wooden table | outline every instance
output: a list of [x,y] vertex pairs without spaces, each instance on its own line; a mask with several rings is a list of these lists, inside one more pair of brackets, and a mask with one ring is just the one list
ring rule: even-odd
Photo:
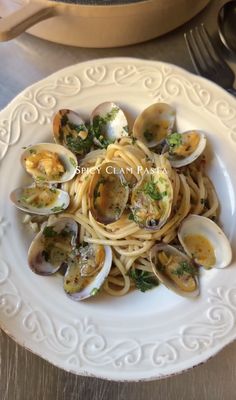
[[[206,363],[184,373],[173,377],[157,381],[138,383],[119,383],[77,376],[66,372],[55,367],[14,343],[4,332],[0,332],[0,400],[73,400],[77,399],[90,400],[116,399],[121,400],[157,399],[174,400],[178,399],[217,400],[221,399],[228,400],[236,398],[236,343],[234,342]],[[130,56],[173,63],[193,72],[193,68],[187,53],[182,33],[201,22],[205,22],[215,41],[224,53],[236,73],[236,59],[229,55],[220,45],[218,36],[216,32],[216,20],[217,10],[224,1],[220,0],[212,0],[211,4],[199,15],[186,25],[163,37],[145,43],[117,49],[86,49],[67,47],[40,40],[25,34],[11,42],[0,44],[0,108],[2,108],[23,89],[51,73],[68,65],[95,58],[117,56]]]

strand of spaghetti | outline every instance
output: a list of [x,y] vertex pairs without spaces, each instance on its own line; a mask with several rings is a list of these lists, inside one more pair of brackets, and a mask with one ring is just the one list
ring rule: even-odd
[[206,185],[208,197],[208,201],[210,206],[209,210],[202,214],[205,217],[209,217],[207,218],[214,216],[214,218],[217,214],[218,208],[219,208],[219,204],[217,196],[214,188],[209,178],[208,177],[204,177],[204,181]]
[[184,219],[184,218],[188,213],[190,209],[190,190],[185,178],[186,177],[182,174],[179,175],[181,183],[180,185],[181,187],[181,191],[183,194],[181,203],[179,209],[171,219],[171,220],[166,223],[160,230],[153,235],[154,238],[160,240],[161,236],[167,233],[170,228],[174,228],[178,223]]
[[127,158],[127,163],[130,164],[130,163],[138,168],[140,166],[146,167],[146,161],[145,164],[142,160],[142,159],[137,158],[136,156],[129,151],[125,149],[121,149],[115,153],[115,156],[119,156],[120,154],[120,157],[126,160]]
[[124,282],[122,278],[117,278],[110,275],[109,278],[109,283],[111,283],[117,286],[125,287],[124,286]]
[[135,257],[126,257],[125,267],[126,271],[130,271],[129,270],[132,266],[137,258],[137,256]]
[[[151,233],[144,234],[140,233],[142,234],[132,234],[131,237],[133,238],[145,240],[152,240],[153,236],[153,234]],[[128,239],[129,241],[129,238]]]
[[115,250],[120,254],[128,256],[136,256],[140,255],[144,253],[148,250],[154,245],[154,241],[147,241],[146,243],[145,241],[142,248],[138,250],[128,251],[123,250],[117,247],[115,247]]
[[176,204],[178,199],[180,188],[180,179],[178,174],[174,171],[173,178],[173,208]]
[[92,160],[93,162],[96,161],[98,158],[103,159],[104,159],[106,154],[106,150],[104,149],[97,149],[99,150],[94,150],[90,152],[82,159],[80,164],[81,166],[85,166],[86,164],[91,162]]
[[151,264],[148,265],[150,266],[145,265],[135,264],[135,269],[136,269],[149,272],[153,272],[152,269]]
[[[128,241],[124,239],[125,240],[111,240],[103,238],[99,238],[99,239],[93,237],[89,237],[85,236],[83,240],[89,243],[101,244],[105,245],[116,246],[126,246]],[[132,245],[139,244],[140,246],[140,242],[132,240],[130,240],[130,242]]]
[[139,227],[134,223],[128,224],[130,225],[124,228],[123,228],[121,233],[117,233],[115,234],[108,232],[97,223],[90,212],[89,213],[89,217],[90,223],[94,229],[104,237],[109,237],[107,238],[118,240],[116,239],[121,239],[132,234],[133,233],[137,232],[139,229]]
[[201,214],[204,208],[204,201],[206,196],[205,189],[203,181],[203,177],[201,172],[198,172],[197,175],[197,181],[199,189],[199,192],[198,201],[194,208],[193,209],[193,213],[196,214]]
[[145,144],[138,140],[136,140],[135,144],[151,159],[153,158],[153,154],[152,156],[153,153],[145,146]]
[[176,229],[174,229],[176,228],[172,229],[169,231],[168,232],[163,238],[162,241],[165,243],[169,243],[173,240],[175,239],[176,235]]
[[193,180],[192,176],[189,174],[188,176],[187,174],[186,180],[187,178],[187,182],[188,184],[195,194],[194,196],[196,199],[197,202],[199,200],[197,200],[199,197],[199,189],[197,185]]
[[110,287],[109,286],[109,275],[105,282],[103,287],[106,292],[112,295],[117,296],[121,296],[127,293],[129,293],[128,292],[130,288],[130,279],[126,273],[126,271],[123,265],[118,258],[113,255],[113,259],[114,263],[118,269],[119,269],[121,274],[124,281],[124,285],[122,289],[120,290],[115,290]]
[[[125,161],[130,168],[131,168],[134,175],[138,176],[136,169],[136,164],[128,157],[127,152],[123,151],[125,150],[119,150],[121,151],[117,151],[114,153],[114,157],[119,157]],[[140,165],[140,162],[137,164]]]
[[[85,194],[82,198],[82,207],[81,211],[84,216],[88,215],[87,214],[87,199]],[[85,227],[83,226],[81,226],[80,233],[80,242],[81,244],[84,240],[85,231]]]

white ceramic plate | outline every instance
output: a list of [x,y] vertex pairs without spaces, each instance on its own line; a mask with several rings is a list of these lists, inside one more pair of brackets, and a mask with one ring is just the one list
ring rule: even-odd
[[221,224],[233,247],[236,242],[235,196],[236,186],[236,100],[214,84],[190,74],[174,66],[156,62],[121,58],[97,60],[79,64],[60,71],[25,90],[5,109],[0,113],[0,155],[1,161],[0,190],[0,319],[2,328],[19,343],[61,368],[83,375],[90,375],[115,380],[132,380],[153,379],[177,373],[205,361],[236,337],[236,269],[235,260],[229,268],[202,273],[201,279],[201,296],[193,301],[182,299],[162,286],[145,293],[136,291],[122,298],[100,297],[86,302],[76,303],[68,299],[63,292],[61,277],[40,277],[29,271],[26,260],[29,238],[21,222],[22,214],[14,208],[8,199],[10,191],[25,181],[25,174],[19,162],[22,147],[39,142],[51,140],[51,122],[53,113],[60,108],[70,108],[79,111],[82,117],[87,116],[96,105],[107,100],[115,100],[125,111],[131,120],[148,105],[157,101],[168,102],[177,109],[177,127],[182,130],[197,128],[206,131],[210,144],[208,151],[208,169],[217,190],[221,205]]

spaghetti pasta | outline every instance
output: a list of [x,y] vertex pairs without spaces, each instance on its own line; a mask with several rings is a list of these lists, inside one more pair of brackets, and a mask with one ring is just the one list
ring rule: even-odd
[[[215,219],[219,208],[217,196],[211,181],[204,173],[204,162],[200,159],[189,165],[178,169],[172,168],[165,154],[160,155],[153,152],[143,143],[137,139],[134,143],[132,137],[124,137],[118,142],[109,145],[106,150],[94,150],[87,154],[83,159],[80,166],[85,168],[73,180],[64,184],[62,188],[69,193],[72,202],[66,213],[60,215],[72,218],[81,226],[80,233],[80,241],[112,246],[113,260],[113,266],[103,288],[106,292],[113,296],[123,296],[133,287],[133,283],[129,275],[129,271],[134,268],[139,270],[151,272],[152,270],[149,259],[149,251],[156,242],[177,243],[177,231],[180,223],[190,212]],[[138,182],[142,179],[143,175],[153,168],[160,168],[166,171],[173,188],[173,198],[171,212],[163,226],[157,230],[147,230],[141,227],[135,222],[130,220],[130,210],[127,206],[120,219],[107,225],[97,222],[91,213],[88,194],[90,185],[95,169],[110,161],[114,162],[121,168],[127,171]]]

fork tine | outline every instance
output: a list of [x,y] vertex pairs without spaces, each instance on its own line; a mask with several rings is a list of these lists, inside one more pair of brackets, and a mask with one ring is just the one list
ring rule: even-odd
[[[202,58],[198,50],[195,45],[193,48],[193,45],[195,42],[193,35],[192,30],[188,33],[190,34],[184,33],[184,36],[188,52],[189,52],[190,57],[195,69],[198,73],[200,76],[202,73],[202,67],[199,61]],[[197,52],[199,57],[198,59],[197,54]],[[191,34],[191,38],[189,37]],[[195,47],[195,50],[194,48]]]
[[210,36],[208,32],[203,23],[202,23],[199,28],[198,33],[199,31],[199,35],[209,57],[214,65],[216,63],[221,65],[221,67],[223,66],[227,68],[228,70],[228,66],[224,60],[220,55],[215,48],[213,44]]

